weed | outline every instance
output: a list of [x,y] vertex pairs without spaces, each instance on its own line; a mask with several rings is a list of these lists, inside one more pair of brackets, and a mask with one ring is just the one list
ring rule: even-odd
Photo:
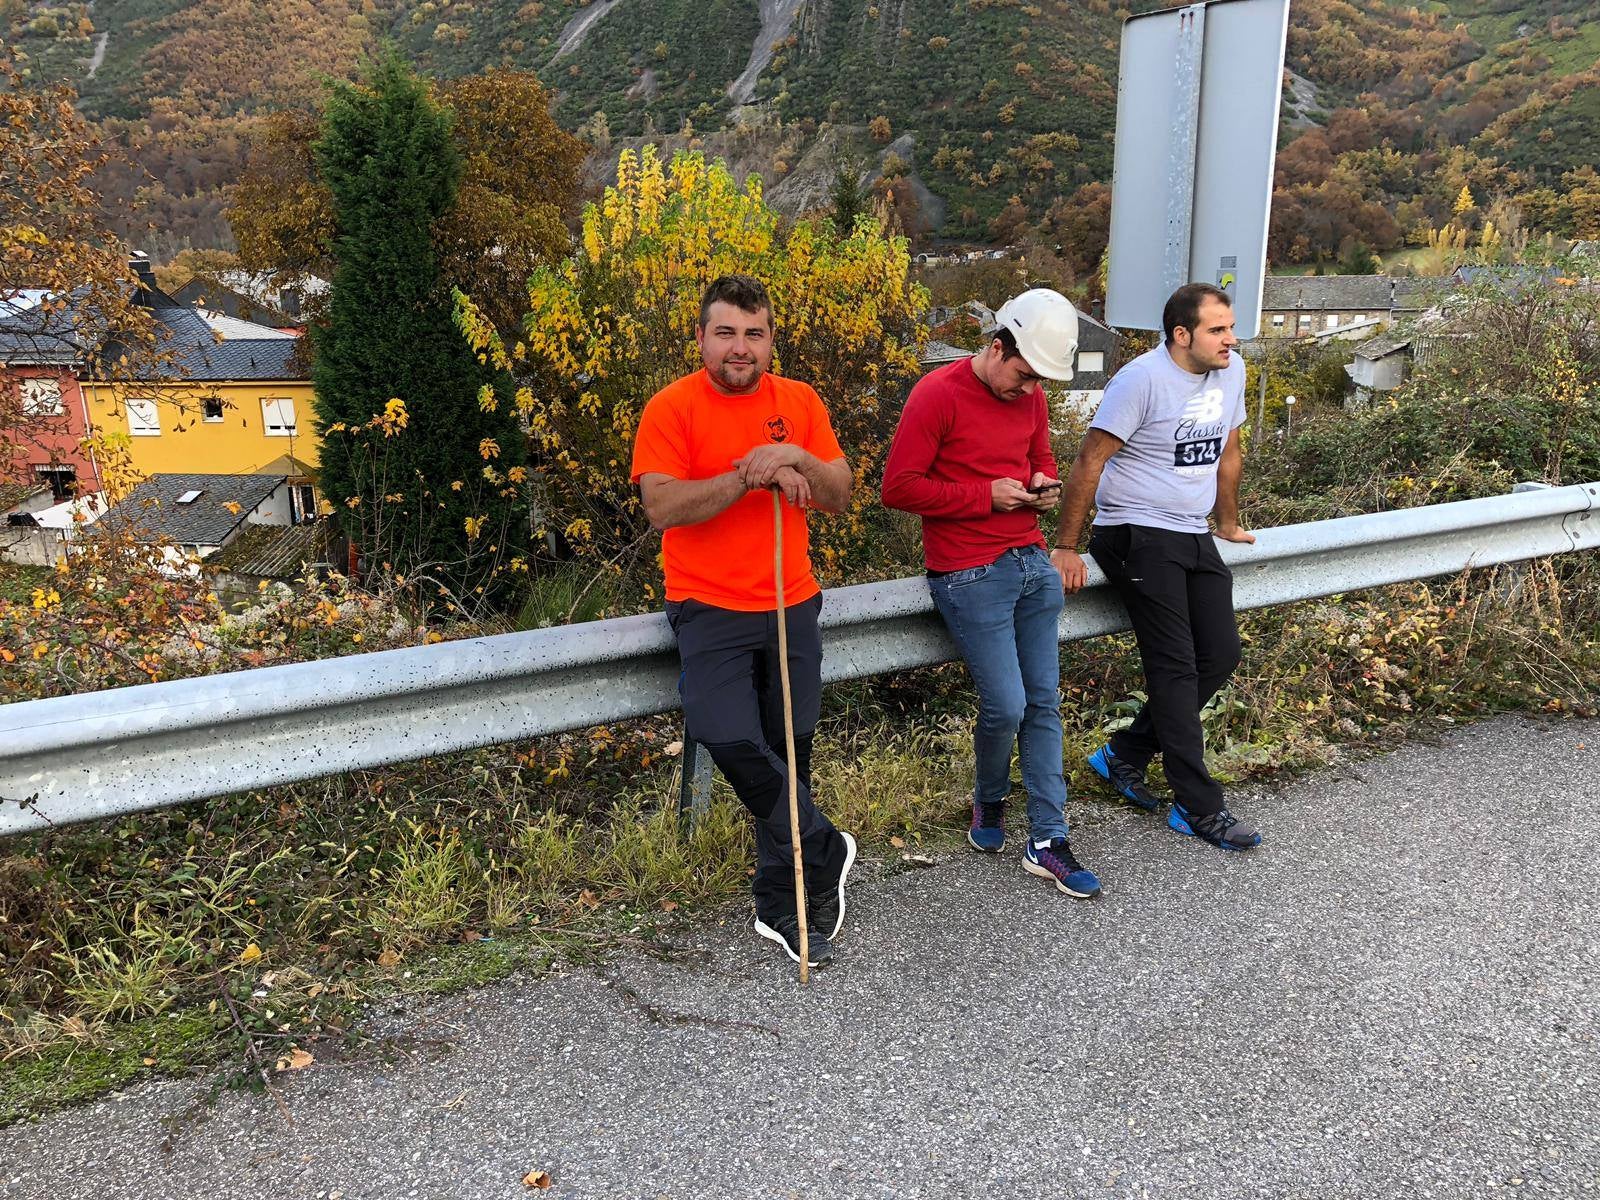
[[399,947],[418,945],[429,940],[461,931],[470,914],[468,892],[476,873],[474,860],[456,832],[431,833],[415,822],[409,822],[409,835],[394,849],[384,885],[374,899],[371,919],[374,932],[383,942]]

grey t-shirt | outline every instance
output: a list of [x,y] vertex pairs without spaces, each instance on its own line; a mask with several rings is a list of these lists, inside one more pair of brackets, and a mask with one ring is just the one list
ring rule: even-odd
[[1096,525],[1136,524],[1183,532],[1204,533],[1215,502],[1217,466],[1230,432],[1246,421],[1244,361],[1235,353],[1225,369],[1196,376],[1177,366],[1163,344],[1128,363],[1111,379],[1091,425],[1120,438],[1124,444],[1106,463],[1096,492]]

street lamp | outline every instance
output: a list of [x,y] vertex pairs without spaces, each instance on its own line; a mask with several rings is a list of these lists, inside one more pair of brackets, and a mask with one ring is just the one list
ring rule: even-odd
[[1285,400],[1286,408],[1286,434],[1292,434],[1292,421],[1293,407],[1296,403],[1296,397],[1292,395],[1288,395]]

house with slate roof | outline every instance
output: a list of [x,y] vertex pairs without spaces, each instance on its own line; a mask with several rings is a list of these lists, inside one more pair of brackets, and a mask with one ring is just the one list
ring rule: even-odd
[[47,304],[46,293],[26,289],[0,297],[0,419],[10,451],[10,462],[0,461],[0,473],[10,481],[49,486],[52,504],[69,500],[81,489],[91,492],[100,488],[95,463],[80,448],[88,427],[88,409],[77,378],[82,363],[92,356],[92,345],[86,345],[74,313]]
[[[157,377],[109,382],[86,379],[82,382],[91,424],[99,429],[127,434],[131,464],[140,475],[281,473],[288,478],[292,522],[308,519],[316,513],[315,478],[320,447],[312,427],[313,388],[301,355],[300,338],[248,325],[225,327],[247,336],[231,336],[213,327],[199,311],[170,297],[157,286],[146,261],[136,260],[141,302],[151,307],[161,330],[161,348],[169,357]],[[113,338],[100,349],[101,360],[115,357],[120,351]]]
[[1396,277],[1376,275],[1268,276],[1264,282],[1260,337],[1305,337],[1376,319],[1382,326],[1426,310],[1454,283],[1450,277]]
[[126,350],[113,331],[96,328],[94,315],[68,305],[49,314],[47,328],[26,307],[29,296],[0,297],[0,385],[25,388],[24,403],[50,411],[57,425],[48,444],[25,447],[24,461],[11,463],[13,477],[32,471],[63,499],[76,492],[104,490],[101,465],[79,448],[88,431],[126,435],[129,466],[138,475],[182,473],[248,474],[277,472],[289,476],[293,520],[309,519],[316,511],[315,484],[319,447],[312,425],[312,386],[297,336],[233,320],[214,328],[202,313],[161,291],[143,254],[133,259],[138,301],[154,314],[159,334],[160,363],[134,379],[116,378],[111,367]]
[[98,521],[97,531],[122,536],[139,543],[171,545],[174,566],[188,558],[209,559],[255,524],[290,526],[292,517],[287,477],[270,475],[173,473],[154,475],[137,486]]

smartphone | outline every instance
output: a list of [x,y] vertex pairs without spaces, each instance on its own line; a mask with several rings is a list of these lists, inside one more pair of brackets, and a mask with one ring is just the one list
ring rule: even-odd
[[1033,495],[1043,495],[1050,492],[1059,491],[1063,485],[1058,482],[1044,483],[1037,486],[1028,487],[1026,490]]

